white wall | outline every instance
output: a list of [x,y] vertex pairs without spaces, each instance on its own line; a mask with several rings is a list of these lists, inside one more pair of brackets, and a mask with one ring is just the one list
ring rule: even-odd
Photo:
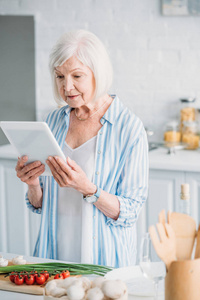
[[95,33],[105,44],[110,54],[114,69],[115,77],[112,93],[117,93],[126,105],[141,118],[145,125],[158,131],[161,139],[164,125],[169,119],[177,117],[179,112],[178,99],[182,97],[195,96],[200,104],[200,16],[171,17],[161,16],[161,0],[31,0],[0,0],[0,14],[17,15],[35,15],[36,49],[36,93],[37,115],[38,121],[54,104],[51,89],[50,77],[48,71],[48,57],[50,49],[60,35],[66,31],[79,28],[87,29]]

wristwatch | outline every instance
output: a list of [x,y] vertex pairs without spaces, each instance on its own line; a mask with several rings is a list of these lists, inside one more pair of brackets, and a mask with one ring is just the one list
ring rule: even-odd
[[92,204],[96,202],[98,201],[96,200],[98,200],[100,196],[101,190],[98,186],[96,186],[97,190],[95,194],[91,195],[89,195],[83,196],[83,199],[87,202]]

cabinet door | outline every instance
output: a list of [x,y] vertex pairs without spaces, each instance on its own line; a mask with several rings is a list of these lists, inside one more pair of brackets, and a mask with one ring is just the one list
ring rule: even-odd
[[147,220],[147,227],[154,224],[158,223],[158,215],[161,210],[165,209],[166,213],[168,210],[175,211],[179,210],[178,204],[180,202],[176,200],[180,198],[180,188],[181,184],[185,182],[184,176],[185,178],[184,172],[175,171],[151,170],[150,169],[149,186],[149,194],[147,202],[146,216]]
[[25,203],[25,195],[27,188],[26,184],[21,182],[17,177],[15,172],[16,160],[0,160],[0,251],[14,253],[24,255],[32,255],[34,246],[38,232],[40,221],[40,215],[35,214],[29,211]]
[[194,172],[186,172],[186,177],[185,182],[189,184],[190,186],[190,195],[191,211],[191,215],[195,220],[198,225],[200,221],[200,202],[199,204],[200,198],[200,173]]
[[137,223],[137,233],[138,237],[137,240],[138,246],[137,248],[139,252],[139,247],[141,240],[142,235],[147,232],[150,225],[155,225],[158,221],[158,215],[161,210],[165,209],[166,212],[170,210],[173,211],[178,211],[179,207],[179,201],[176,200],[180,198],[180,188],[181,184],[185,182],[185,177],[184,172],[173,171],[161,170],[152,170],[151,168],[149,175],[149,189],[148,198],[146,203],[142,210]]

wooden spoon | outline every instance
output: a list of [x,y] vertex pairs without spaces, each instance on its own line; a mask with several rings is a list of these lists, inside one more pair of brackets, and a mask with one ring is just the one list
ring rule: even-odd
[[185,214],[178,213],[174,212],[169,212],[168,215],[168,221],[175,233],[176,239],[176,255],[177,259],[184,260],[191,259],[191,257],[194,245],[196,233],[196,223],[194,219],[192,217]]
[[196,245],[195,254],[195,259],[198,258],[200,258],[200,225],[199,225],[197,233]]
[[176,237],[172,227],[168,224],[166,222],[164,226],[162,223],[157,223],[156,226],[159,234],[160,240],[159,239],[156,230],[154,226],[150,226],[149,229],[149,233],[155,250],[157,254],[160,258],[165,264],[167,269],[168,270],[172,262],[176,260]]

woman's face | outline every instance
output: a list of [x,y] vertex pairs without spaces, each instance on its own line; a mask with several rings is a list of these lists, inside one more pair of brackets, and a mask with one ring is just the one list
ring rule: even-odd
[[55,68],[56,81],[59,93],[63,100],[70,106],[74,108],[90,103],[94,99],[95,87],[95,81],[93,73],[90,68],[81,63],[77,58],[73,56],[67,60],[64,64]]

